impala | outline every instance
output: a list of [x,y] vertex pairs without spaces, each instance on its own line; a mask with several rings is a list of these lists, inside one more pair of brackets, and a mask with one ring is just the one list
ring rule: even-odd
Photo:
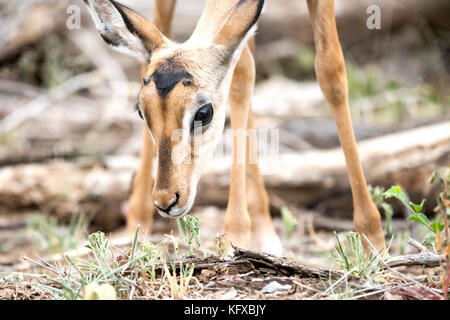
[[[138,111],[145,124],[139,165],[133,183],[126,226],[133,231],[138,224],[151,229],[154,209],[164,217],[175,218],[187,214],[194,203],[198,181],[211,159],[224,129],[226,108],[230,106],[231,130],[248,130],[253,128],[251,105],[255,76],[255,64],[253,58],[254,42],[253,37],[258,19],[264,6],[264,0],[207,0],[205,8],[191,37],[185,43],[178,43],[169,39],[176,0],[155,0],[155,10],[153,23],[129,8],[112,0],[84,0],[103,40],[113,48],[136,57],[141,63],[142,86],[139,94]],[[369,194],[358,153],[349,111],[347,81],[343,55],[336,28],[333,0],[307,0],[313,30],[316,53],[315,67],[317,79],[322,91],[332,110],[346,162],[353,197],[355,230],[366,236],[379,251],[385,247],[380,216]],[[271,220],[268,197],[258,165],[254,163],[236,161],[237,157],[244,155],[246,159],[255,157],[256,148],[249,146],[249,141],[238,143],[234,137],[229,199],[225,217],[225,231],[228,239],[234,246],[277,254],[282,254],[282,247]],[[154,152],[157,160],[156,177],[153,182],[152,171]],[[181,154],[190,161],[174,161],[174,153]],[[200,135],[201,139],[200,145],[192,148],[193,141]],[[172,139],[175,133],[180,139]]]

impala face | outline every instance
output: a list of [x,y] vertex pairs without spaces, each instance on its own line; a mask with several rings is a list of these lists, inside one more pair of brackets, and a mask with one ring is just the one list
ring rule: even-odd
[[154,140],[157,157],[157,173],[153,193],[154,204],[160,214],[167,217],[178,217],[189,212],[195,199],[197,182],[208,164],[221,138],[225,120],[226,92],[224,85],[225,70],[220,73],[210,68],[212,62],[199,65],[197,61],[206,61],[211,58],[208,51],[200,49],[193,49],[177,45],[153,54],[152,61],[148,66],[139,96],[138,111],[146,123]]
[[231,0],[227,1],[211,0],[207,2],[205,10],[191,38],[183,44],[177,44],[164,37],[153,24],[132,10],[112,0],[84,0],[102,37],[109,45],[118,50],[135,56],[146,66],[137,106],[139,114],[148,127],[154,142],[158,161],[156,178],[153,193],[154,204],[160,214],[167,217],[179,217],[189,212],[194,202],[198,180],[210,161],[220,139],[224,126],[228,92],[234,68],[260,14],[264,0]]

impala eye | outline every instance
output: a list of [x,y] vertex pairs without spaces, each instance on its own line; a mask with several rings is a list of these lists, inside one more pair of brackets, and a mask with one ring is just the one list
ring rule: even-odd
[[192,123],[192,129],[196,126],[197,126],[201,123],[202,128],[203,127],[207,125],[211,122],[214,113],[212,104],[208,102],[208,104],[203,105],[196,113]]

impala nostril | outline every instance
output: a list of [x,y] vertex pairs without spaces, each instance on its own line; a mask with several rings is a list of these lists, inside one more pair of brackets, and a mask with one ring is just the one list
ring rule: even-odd
[[154,201],[154,206],[158,209],[168,214],[170,214],[169,213],[173,207],[177,205],[179,201],[180,195],[181,194],[177,192],[176,194],[175,192],[175,199],[165,208],[163,208]]

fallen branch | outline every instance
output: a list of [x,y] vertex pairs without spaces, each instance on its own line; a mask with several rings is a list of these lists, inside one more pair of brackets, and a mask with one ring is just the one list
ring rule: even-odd
[[443,298],[442,297],[435,289],[427,287],[421,283],[402,273],[396,270],[395,270],[393,266],[388,265],[388,263],[383,259],[378,251],[364,233],[363,236],[365,240],[366,240],[369,245],[371,249],[370,248],[371,251],[383,265],[382,267],[387,269],[393,273],[419,286],[430,293],[439,298]]
[[94,83],[98,83],[101,79],[101,75],[99,71],[90,72],[78,75],[68,80],[61,85],[41,95],[32,101],[19,108],[0,121],[0,136],[12,130],[27,120],[36,116],[42,112],[56,101],[60,101],[82,89],[91,87]]
[[390,267],[409,266],[420,266],[433,268],[434,267],[438,267],[441,262],[442,264],[445,260],[445,256],[441,255],[434,254],[430,252],[426,252],[422,253],[397,256],[387,259],[386,266]]
[[[229,259],[221,259],[216,256],[211,256],[201,259],[196,258],[192,259],[187,259],[174,263],[178,271],[180,267],[180,262],[184,265],[194,264],[194,275],[201,274],[203,270],[207,270],[211,271],[211,275],[224,274],[230,275],[237,274],[246,274],[250,272],[256,275],[261,275],[280,276],[284,277],[289,276],[297,276],[301,278],[335,279],[342,277],[343,273],[339,271],[320,269],[303,266],[287,260],[288,259],[277,257],[263,253],[258,253],[234,247],[234,256]],[[163,272],[163,265],[156,265],[156,273]]]
[[89,156],[89,154],[84,154],[78,151],[63,153],[56,154],[55,152],[46,150],[41,154],[24,154],[16,156],[16,155],[11,156],[0,159],[0,167],[18,165],[22,164],[43,163],[49,160],[61,159],[69,161],[81,157],[85,156]]
[[416,240],[412,238],[409,237],[407,241],[408,243],[409,244],[415,248],[420,252],[418,253],[430,252],[426,247]]
[[[391,185],[397,183],[399,179],[412,190],[423,189],[423,181],[411,172],[419,172],[428,178],[424,171],[429,170],[429,163],[439,163],[445,165],[450,163],[450,121],[445,121],[440,123],[386,135],[360,142],[358,148],[369,185]],[[280,154],[279,159],[276,163],[271,162],[269,158],[260,157],[260,165],[262,172],[273,169],[269,174],[264,176],[265,184],[269,192],[273,192],[294,206],[301,206],[315,204],[327,198],[341,194],[346,195],[341,203],[350,203],[350,187],[344,157],[340,147],[329,150],[314,150],[297,153],[288,153]],[[216,159],[200,181],[197,203],[203,204],[226,205],[228,198],[229,177],[231,158]],[[415,177],[408,180],[402,181],[409,177]]]
[[[376,138],[363,141],[359,143],[358,147],[368,180],[382,179],[399,171],[423,166],[440,159],[450,157],[450,120],[440,123],[386,135]],[[319,187],[348,188],[348,182],[344,157],[340,147],[329,150],[317,150],[298,153],[287,153],[279,155],[278,172],[264,177],[267,187],[300,187],[304,186]],[[231,159],[219,159],[213,162],[210,172],[216,175],[217,179],[203,179],[210,184],[220,184],[227,187],[229,183],[228,177]],[[270,166],[270,159],[261,158],[260,163],[263,171]]]
[[[0,176],[2,180],[0,187],[0,209],[19,210],[31,207],[44,208],[54,200],[58,199],[59,216],[70,214],[75,209],[98,213],[96,219],[107,217],[106,223],[112,228],[117,226],[110,223],[121,221],[120,203],[127,199],[133,171],[136,167],[137,157],[127,157],[125,162],[122,157],[109,157],[109,163],[120,162],[120,168],[107,163],[102,167],[96,167],[90,170],[75,163],[64,162],[44,165],[25,165],[0,169]],[[408,185],[408,192],[419,186],[423,193],[423,184],[428,178],[431,163],[450,163],[450,121],[440,123],[364,141],[359,144],[362,160],[365,165],[368,183],[378,185],[398,184],[397,177],[408,174],[415,181],[401,181],[401,185]],[[281,154],[279,166],[284,169],[275,174],[264,176],[266,186],[272,199],[279,197],[294,207],[302,207],[324,201],[328,211],[333,209],[333,204],[343,215],[352,213],[352,204],[344,158],[341,148],[322,151],[308,151],[296,154]],[[229,175],[229,158],[215,159],[211,169],[200,180],[196,205],[209,205],[226,206],[228,199]],[[338,224],[316,217],[315,228],[334,226],[333,230],[351,230],[353,225],[346,223]],[[76,194],[61,193],[61,184],[72,190],[79,190]],[[89,204],[89,208],[80,208],[84,204]],[[65,202],[70,206],[59,205]],[[412,176],[411,171],[419,173]],[[423,198],[428,195],[422,193]],[[113,221],[113,216],[118,218]]]

